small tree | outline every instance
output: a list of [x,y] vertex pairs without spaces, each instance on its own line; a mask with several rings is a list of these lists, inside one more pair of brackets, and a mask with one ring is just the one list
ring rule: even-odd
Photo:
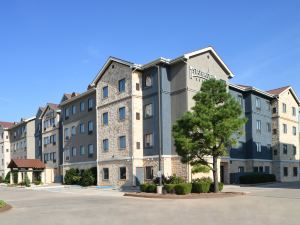
[[[217,162],[218,158],[227,154],[229,148],[236,143],[237,138],[242,134],[242,127],[245,123],[246,119],[241,117],[242,111],[241,107],[237,101],[229,94],[225,83],[214,79],[211,79],[203,82],[201,89],[193,98],[195,101],[195,105],[192,110],[185,113],[173,126],[173,136],[175,140],[175,145],[177,153],[181,156],[181,161],[184,163],[189,163],[193,166],[197,166],[202,165],[207,166],[213,171],[214,187],[214,191],[218,193],[218,169]],[[213,162],[209,163],[208,156],[213,157]]]

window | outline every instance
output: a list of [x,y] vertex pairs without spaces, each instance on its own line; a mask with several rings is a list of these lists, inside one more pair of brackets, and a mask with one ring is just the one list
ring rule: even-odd
[[267,132],[271,132],[271,123],[267,123]]
[[295,116],[296,116],[296,108],[294,107],[292,107],[292,115]]
[[69,108],[66,108],[65,111],[65,119],[66,121],[69,117],[70,111],[69,113]]
[[297,154],[297,150],[296,146],[293,146],[293,155],[296,155]]
[[85,131],[85,127],[83,123],[81,123],[79,127],[80,127],[80,133],[84,133]]
[[253,171],[254,173],[258,173],[258,167],[253,167]]
[[277,129],[273,129],[273,134],[277,134]]
[[293,135],[296,136],[297,135],[297,131],[296,127],[293,126]]
[[148,148],[153,146],[153,134],[152,133],[150,134],[146,134],[145,137],[145,147]]
[[260,166],[259,169],[259,173],[263,173],[263,166]]
[[103,151],[106,152],[109,150],[109,140],[107,139],[103,139]]
[[284,167],[283,170],[284,175],[285,177],[288,176],[288,167]]
[[69,139],[69,129],[67,128],[65,128],[64,133],[66,141],[67,140]]
[[125,120],[125,107],[121,107],[120,109],[119,107],[119,120],[121,121]]
[[283,144],[283,154],[287,154],[287,144]]
[[278,154],[277,149],[274,149],[274,156],[276,156]]
[[293,176],[296,177],[298,176],[298,167],[293,167]]
[[282,112],[285,113],[286,113],[286,104],[284,103],[282,103]]
[[259,142],[256,143],[257,152],[261,152],[261,143]]
[[238,95],[237,98],[238,102],[242,107],[243,103],[243,96],[242,95]]
[[139,83],[136,83],[136,90],[139,91],[140,89],[140,87]]
[[92,121],[88,121],[88,132],[90,135],[93,131],[93,122]]
[[85,102],[80,102],[80,110],[82,113],[85,109]]
[[269,174],[270,172],[270,167],[269,166],[265,166],[265,173]]
[[119,80],[118,84],[118,88],[120,93],[123,92],[125,92],[125,79],[120,79],[122,80]]
[[104,125],[108,125],[108,112],[104,112],[106,113],[103,113],[102,118],[102,124]]
[[137,112],[136,115],[136,120],[140,120],[140,113]]
[[126,137],[124,136],[120,136],[119,139],[119,148],[121,149],[125,149],[126,147]]
[[149,74],[145,76],[145,87],[151,87],[152,85],[152,76],[153,75]]
[[240,173],[244,173],[244,168],[245,167],[241,166],[239,167],[238,168],[238,172]]
[[261,131],[261,122],[262,121],[258,120],[256,122],[256,131],[260,133]]
[[145,171],[146,175],[146,179],[148,180],[152,180],[153,178],[153,167],[151,166],[146,166]]
[[107,168],[103,168],[103,180],[109,180],[109,169]]
[[140,142],[136,142],[136,149],[140,149]]
[[83,145],[81,145],[80,148],[80,155],[84,155],[85,153],[85,149]]
[[89,146],[88,144],[88,157],[93,157],[94,150],[93,145],[94,144],[90,144]]
[[287,124],[283,124],[283,133],[285,133],[286,135],[287,131]]
[[146,106],[145,104],[144,111],[145,118],[148,118],[154,115],[153,114],[152,104],[147,104]]
[[276,107],[273,107],[273,113],[274,115],[277,111]]
[[76,156],[76,148],[74,147],[72,147],[72,157]]
[[256,109],[259,110],[261,109],[261,100],[258,98],[256,98]]
[[271,105],[269,101],[266,101],[267,109],[269,111],[271,111]]
[[72,115],[76,114],[76,105],[73,105],[72,108]]
[[119,170],[119,179],[122,180],[126,180],[126,167],[120,167]]
[[88,100],[88,111],[91,111],[93,108],[93,100],[94,99],[90,98]]
[[103,99],[108,98],[108,86],[104,86],[106,87],[103,87],[102,92],[102,97]]
[[65,159],[67,162],[70,158],[70,150],[69,149],[65,149]]
[[271,148],[271,144],[267,144],[267,150],[269,150],[270,152]]
[[76,127],[74,126],[72,126],[71,131],[72,136],[75,136],[76,134]]

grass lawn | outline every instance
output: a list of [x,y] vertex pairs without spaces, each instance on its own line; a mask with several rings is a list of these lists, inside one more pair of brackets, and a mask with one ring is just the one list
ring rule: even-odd
[[6,204],[3,200],[0,200],[0,208],[4,207]]

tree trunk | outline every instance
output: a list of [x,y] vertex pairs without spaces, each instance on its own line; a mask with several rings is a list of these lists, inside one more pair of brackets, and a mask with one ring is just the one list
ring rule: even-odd
[[217,160],[218,158],[214,156],[213,157],[213,171],[214,187],[214,191],[215,193],[219,192],[218,183],[218,167]]

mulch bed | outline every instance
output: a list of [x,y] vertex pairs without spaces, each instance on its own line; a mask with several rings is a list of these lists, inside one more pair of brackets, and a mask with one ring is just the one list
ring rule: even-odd
[[141,192],[138,192],[134,193],[125,193],[124,196],[131,197],[149,198],[164,199],[192,199],[211,198],[218,198],[231,197],[244,195],[247,193],[239,192],[228,192],[210,193],[206,193],[196,194],[194,193],[186,195],[166,194],[147,193]]
[[0,213],[8,210],[12,208],[11,205],[7,204],[5,206],[0,208]]

